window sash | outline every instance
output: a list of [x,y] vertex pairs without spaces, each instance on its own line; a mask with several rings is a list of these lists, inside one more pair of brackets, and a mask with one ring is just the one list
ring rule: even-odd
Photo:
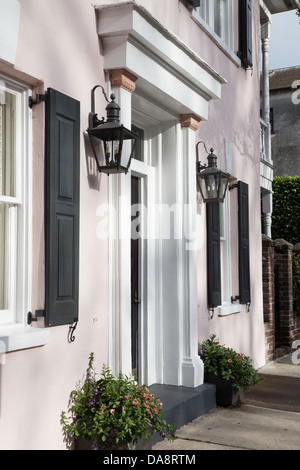
[[234,45],[234,39],[233,16],[233,4],[232,0],[202,0],[200,7],[195,8],[199,15],[214,33],[225,42],[228,47],[233,50]]
[[28,277],[28,271],[30,255],[28,247],[29,235],[28,231],[30,218],[27,202],[30,198],[30,184],[31,180],[28,160],[30,139],[28,98],[30,94],[28,88],[15,81],[0,75],[0,220],[0,260],[1,264],[0,271],[0,326],[25,323],[25,314],[28,310],[27,300],[29,297],[27,288],[29,284]]
[[221,258],[221,277],[222,281],[221,285],[222,299],[222,305],[227,305],[231,304],[232,283],[231,280],[231,250],[230,227],[230,211],[229,196],[229,192],[227,192],[224,203],[220,205],[220,236]]

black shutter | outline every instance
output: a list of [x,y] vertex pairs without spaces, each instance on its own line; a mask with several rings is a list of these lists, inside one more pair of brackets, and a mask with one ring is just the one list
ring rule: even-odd
[[221,269],[220,246],[220,207],[219,203],[206,203],[207,223],[207,267],[208,307],[213,308],[221,305]]
[[239,240],[239,299],[241,304],[250,303],[251,299],[250,292],[250,263],[249,240],[249,207],[248,184],[240,181],[238,183],[238,218]]
[[200,0],[186,0],[186,4],[191,6],[191,7],[195,8],[200,6]]
[[239,39],[240,45],[238,54],[241,59],[243,65],[247,68],[253,66],[252,57],[252,0],[239,0]]
[[80,103],[74,99],[50,88],[47,90],[46,109],[46,299],[45,312],[47,325],[57,325],[73,323],[78,317],[78,291],[79,269],[79,179],[80,135]]

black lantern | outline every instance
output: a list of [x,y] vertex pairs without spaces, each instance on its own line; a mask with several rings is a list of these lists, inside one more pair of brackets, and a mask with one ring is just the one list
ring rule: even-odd
[[229,174],[218,169],[217,164],[217,156],[213,153],[214,149],[210,149],[210,153],[207,158],[208,162],[208,165],[201,165],[198,156],[198,145],[203,142],[206,152],[208,153],[205,146],[204,142],[201,141],[196,144],[197,156],[197,173],[198,185],[204,202],[224,202],[229,180]]
[[[91,111],[89,115],[89,128],[87,129],[97,166],[98,171],[109,174],[116,173],[127,173],[129,169],[136,141],[138,137],[135,133],[120,124],[120,107],[115,101],[115,94],[110,95],[111,101],[109,102],[102,86],[98,85],[92,89],[91,102]],[[94,98],[95,89],[100,87],[108,103],[106,110],[107,116],[106,120],[99,120],[95,113]],[[127,152],[123,151],[124,143],[126,140],[131,142],[128,146]]]

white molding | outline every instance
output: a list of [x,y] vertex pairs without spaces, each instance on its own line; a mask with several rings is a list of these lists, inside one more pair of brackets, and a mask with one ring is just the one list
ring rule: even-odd
[[103,42],[104,56],[104,66],[106,70],[125,68],[138,77],[136,84],[138,90],[158,103],[164,103],[164,108],[177,115],[189,113],[193,113],[205,120],[208,118],[208,104],[211,99],[221,98],[221,87],[226,81],[193,51],[168,30],[148,12],[142,7],[131,2],[127,2],[113,6],[105,6],[97,8],[98,16],[98,33]]
[[32,327],[28,326],[18,325],[7,327],[0,327],[0,341],[1,345],[0,350],[2,352],[10,352],[30,348],[42,346],[47,344],[49,339],[50,333],[49,329]]

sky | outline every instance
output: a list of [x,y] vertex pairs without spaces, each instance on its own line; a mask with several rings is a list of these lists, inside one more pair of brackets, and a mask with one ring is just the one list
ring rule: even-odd
[[269,70],[299,65],[300,65],[300,17],[296,16],[295,10],[291,11],[272,15],[272,19],[270,39]]

